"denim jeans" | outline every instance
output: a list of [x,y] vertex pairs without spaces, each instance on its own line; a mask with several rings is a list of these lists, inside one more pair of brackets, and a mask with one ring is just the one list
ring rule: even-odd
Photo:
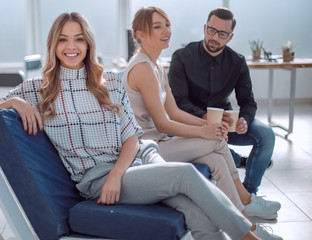
[[264,124],[255,118],[248,127],[248,131],[244,134],[238,134],[234,132],[228,132],[229,139],[228,143],[233,145],[237,145],[244,146],[251,145],[253,146],[248,158],[246,165],[246,169],[245,178],[243,184],[249,193],[256,193],[261,183],[262,178],[270,162],[273,153],[275,142],[275,136],[273,131],[270,126]]
[[232,149],[230,147],[230,151],[231,153],[236,167],[239,168],[242,166],[241,159],[243,157]]

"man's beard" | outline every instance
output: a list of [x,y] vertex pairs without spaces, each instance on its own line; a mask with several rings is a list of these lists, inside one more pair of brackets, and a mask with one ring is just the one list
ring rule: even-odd
[[208,42],[205,40],[204,43],[205,41],[205,45],[208,51],[212,53],[215,53],[220,51],[224,49],[226,45],[220,46],[216,48],[211,48],[208,43],[209,41],[214,41],[212,40],[208,40]]

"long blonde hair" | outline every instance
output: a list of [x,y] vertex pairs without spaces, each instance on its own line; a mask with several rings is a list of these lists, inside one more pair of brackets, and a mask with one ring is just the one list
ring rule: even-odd
[[56,55],[56,50],[60,34],[65,23],[71,21],[79,23],[82,29],[82,32],[88,45],[88,48],[84,63],[87,73],[86,85],[89,91],[91,91],[99,102],[100,106],[110,109],[113,113],[115,108],[119,114],[120,110],[120,106],[110,101],[108,88],[104,84],[105,82],[103,78],[103,67],[98,62],[96,54],[96,46],[92,30],[86,18],[82,15],[78,13],[73,12],[71,13],[63,13],[55,20],[49,32],[47,40],[47,47],[46,62],[43,71],[43,82],[39,91],[42,99],[38,102],[37,106],[41,114],[44,121],[47,120],[52,119],[56,116],[55,102],[60,92],[60,81],[59,77],[60,73],[60,61]]

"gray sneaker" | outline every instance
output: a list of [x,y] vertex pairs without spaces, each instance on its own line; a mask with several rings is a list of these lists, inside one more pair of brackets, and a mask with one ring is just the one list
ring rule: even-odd
[[250,217],[255,216],[253,217],[258,217],[263,219],[272,220],[277,218],[277,213],[281,207],[280,203],[275,201],[271,201],[263,199],[263,196],[256,196],[255,194],[251,194],[251,202],[247,205],[245,205],[245,210],[248,216]]
[[256,224],[256,228],[253,232],[256,236],[263,240],[282,240],[284,239],[278,236],[273,234],[273,231],[271,227],[258,224],[257,222]]

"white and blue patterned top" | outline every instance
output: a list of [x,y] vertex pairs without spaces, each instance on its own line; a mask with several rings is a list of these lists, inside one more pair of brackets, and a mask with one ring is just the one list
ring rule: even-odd
[[[60,77],[61,85],[61,91],[55,103],[56,109],[56,117],[44,123],[44,130],[56,148],[67,170],[70,172],[72,180],[79,182],[84,175],[85,171],[96,165],[104,163],[114,163],[118,158],[123,143],[130,137],[136,134],[140,137],[143,132],[137,123],[133,114],[131,106],[123,84],[118,75],[111,73],[104,73],[105,84],[108,88],[111,102],[120,104],[121,108],[121,113],[119,116],[115,111],[112,117],[112,112],[108,109],[101,107],[95,97],[86,87],[86,71],[85,67],[78,70],[73,70],[61,67]],[[35,107],[41,97],[39,93],[39,89],[42,82],[42,78],[35,78],[24,82],[9,92],[6,98],[0,98],[0,103],[9,98],[18,96],[34,106]]]

